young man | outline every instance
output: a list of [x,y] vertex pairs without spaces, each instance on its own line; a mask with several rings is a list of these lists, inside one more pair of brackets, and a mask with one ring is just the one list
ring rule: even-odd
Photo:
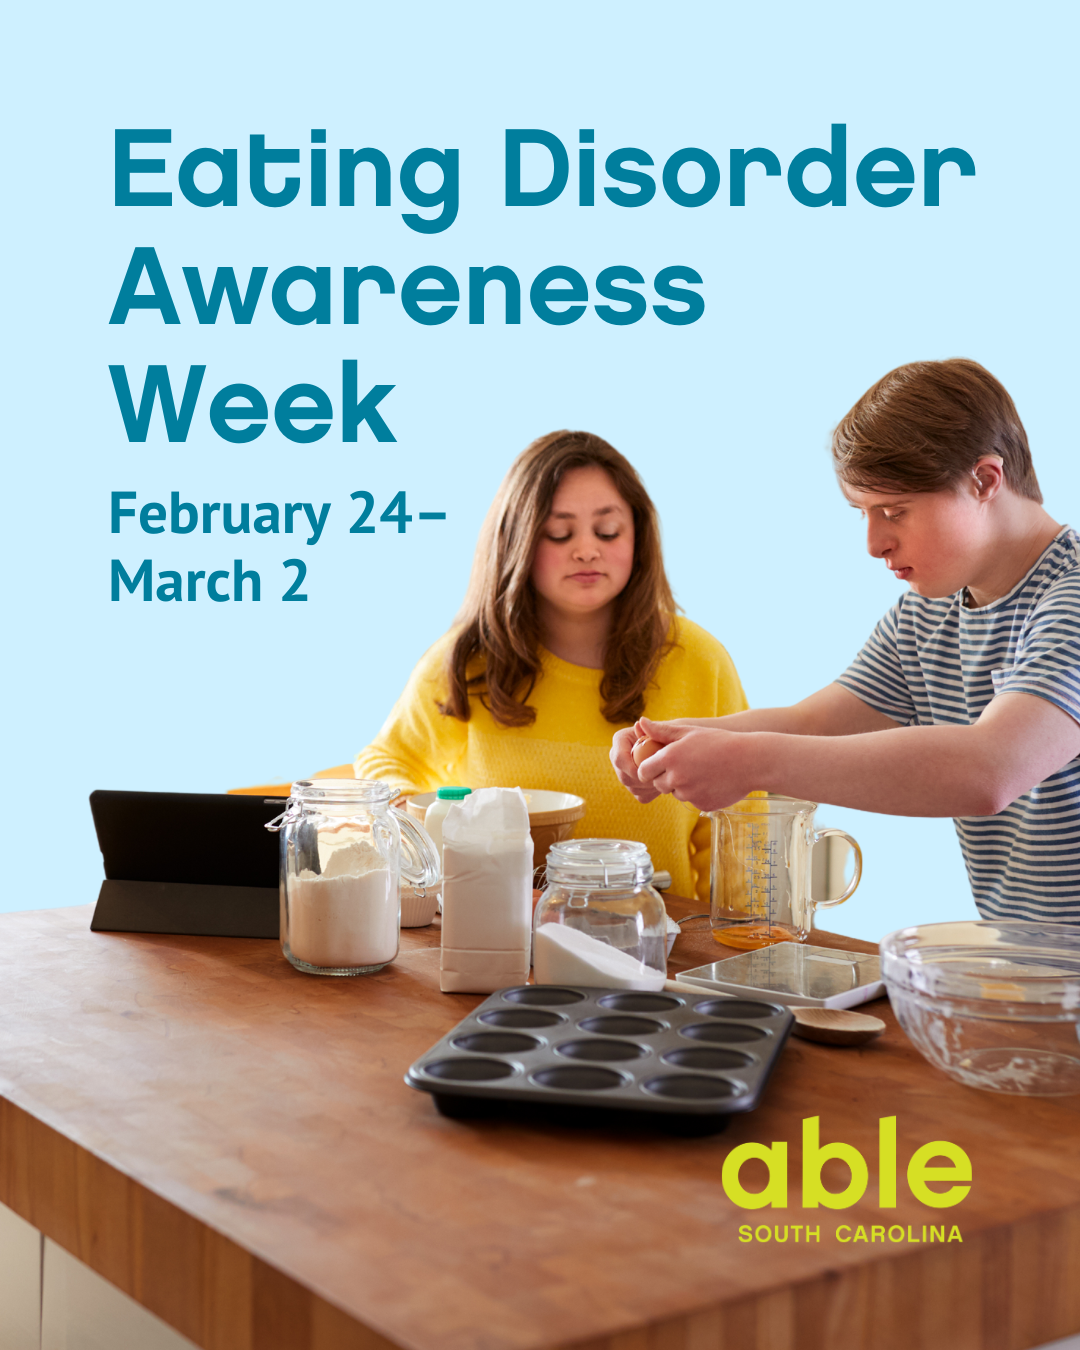
[[[666,792],[708,811],[728,805],[755,789],[887,814],[954,817],[976,902],[983,917],[1080,922],[1080,535],[1054,521],[1044,509],[1024,430],[1008,392],[980,364],[958,359],[907,365],[890,372],[860,399],[833,433],[832,453],[842,492],[867,520],[868,550],[910,587],[879,624],[849,669],[834,683],[789,708],[754,710],[716,719],[642,722],[615,735],[611,757],[620,781],[643,803]],[[631,750],[642,735],[664,746],[635,767]]]

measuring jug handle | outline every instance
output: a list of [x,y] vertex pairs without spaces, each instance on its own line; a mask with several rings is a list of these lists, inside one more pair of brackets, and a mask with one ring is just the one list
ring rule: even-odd
[[854,838],[844,831],[836,828],[825,828],[814,833],[813,842],[814,846],[830,837],[840,837],[850,845],[854,852],[855,864],[852,881],[842,894],[834,898],[812,902],[812,909],[832,907],[845,901],[853,895],[861,880],[863,865],[863,860],[860,846]]

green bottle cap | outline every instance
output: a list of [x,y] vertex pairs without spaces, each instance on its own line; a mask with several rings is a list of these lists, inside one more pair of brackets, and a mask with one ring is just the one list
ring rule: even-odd
[[463,800],[466,796],[471,794],[472,789],[467,787],[453,786],[441,787],[437,790],[437,799],[441,800],[458,801]]

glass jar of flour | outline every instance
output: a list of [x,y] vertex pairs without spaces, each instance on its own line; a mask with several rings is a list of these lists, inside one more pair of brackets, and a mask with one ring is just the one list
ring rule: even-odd
[[575,839],[553,844],[546,858],[547,886],[536,907],[534,919],[533,961],[536,983],[658,988],[666,974],[667,914],[661,896],[652,886],[653,864],[645,844],[632,841],[600,839]]
[[401,879],[420,889],[438,884],[440,867],[436,852],[424,829],[390,804],[397,790],[379,781],[318,779],[294,783],[285,812],[266,827],[280,832],[281,942],[285,956],[297,969],[314,974],[346,976],[377,971],[397,956],[398,948]]

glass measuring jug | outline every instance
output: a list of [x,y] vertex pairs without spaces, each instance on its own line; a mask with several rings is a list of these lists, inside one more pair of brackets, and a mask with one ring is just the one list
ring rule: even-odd
[[[815,831],[813,820],[817,803],[779,796],[753,796],[709,814],[712,821],[710,896],[710,916],[713,938],[720,944],[746,950],[789,941],[805,942],[812,932],[815,908],[836,906],[854,894],[862,875],[862,854],[858,843],[846,832],[832,828]],[[855,862],[852,880],[840,895],[815,901],[811,891],[811,861],[813,846],[830,837],[840,837],[852,847]]]
[[398,955],[401,878],[419,889],[437,885],[440,869],[436,850],[422,827],[389,804],[398,792],[380,781],[321,779],[293,783],[286,811],[265,827],[280,832],[281,941],[285,957],[298,969],[313,974],[348,976],[379,970]]

